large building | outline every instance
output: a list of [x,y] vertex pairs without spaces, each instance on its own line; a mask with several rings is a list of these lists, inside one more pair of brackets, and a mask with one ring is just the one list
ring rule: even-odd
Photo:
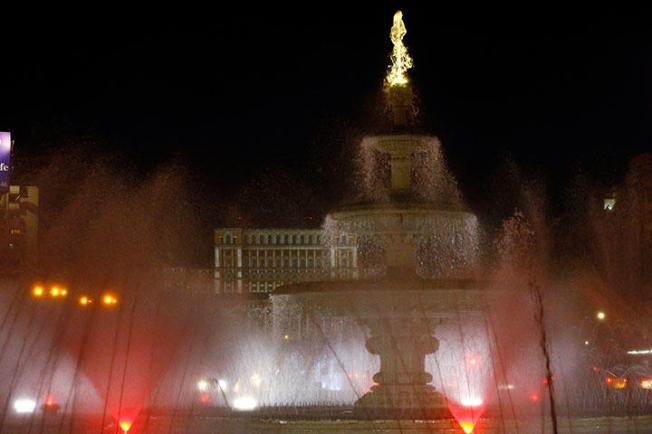
[[652,247],[652,153],[645,153],[632,159],[629,164],[629,174],[626,188],[633,195],[639,215],[640,222],[641,238],[648,249]]
[[358,277],[358,264],[357,241],[354,235],[346,234],[338,234],[336,239],[327,238],[322,230],[314,229],[261,229],[221,228],[214,230],[215,273],[215,291],[219,293],[269,293],[282,284],[304,281],[312,281],[337,278],[344,279]]
[[6,274],[14,273],[36,264],[37,258],[39,211],[39,189],[34,186],[27,186],[9,185],[9,192],[0,195],[0,271]]

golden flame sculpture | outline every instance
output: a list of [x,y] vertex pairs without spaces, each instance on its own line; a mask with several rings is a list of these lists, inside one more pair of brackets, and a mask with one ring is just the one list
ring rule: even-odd
[[408,83],[408,79],[406,73],[408,69],[412,68],[413,64],[412,58],[409,56],[407,48],[403,43],[403,39],[407,32],[403,19],[403,13],[399,10],[394,14],[392,27],[390,33],[390,38],[393,44],[393,49],[390,57],[392,64],[390,65],[386,80],[386,85],[390,87],[400,86],[404,86]]

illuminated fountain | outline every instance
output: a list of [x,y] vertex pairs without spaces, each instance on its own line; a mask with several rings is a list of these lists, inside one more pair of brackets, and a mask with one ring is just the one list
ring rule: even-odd
[[[361,144],[363,148],[388,162],[390,170],[389,193],[386,200],[363,200],[334,209],[326,218],[326,239],[335,244],[349,237],[357,237],[361,259],[375,258],[365,267],[376,271],[357,280],[312,282],[288,285],[277,289],[272,298],[276,318],[277,333],[303,334],[306,339],[312,333],[329,334],[326,323],[335,318],[352,318],[368,329],[367,350],[380,358],[380,371],[372,377],[376,384],[355,402],[355,414],[360,417],[431,418],[450,417],[449,406],[442,394],[431,385],[432,375],[425,370],[425,356],[437,351],[440,343],[433,335],[436,327],[461,315],[467,320],[479,315],[481,307],[479,291],[473,277],[478,244],[477,218],[461,206],[454,194],[423,194],[432,187],[421,182],[415,162],[424,155],[440,150],[437,138],[412,133],[416,128],[413,92],[406,75],[412,61],[402,40],[406,32],[401,12],[396,12],[391,34],[393,44],[392,61],[385,83],[386,104],[390,117],[387,134],[366,137]],[[292,324],[306,323],[303,332],[292,328]],[[425,169],[445,171],[444,165]]]

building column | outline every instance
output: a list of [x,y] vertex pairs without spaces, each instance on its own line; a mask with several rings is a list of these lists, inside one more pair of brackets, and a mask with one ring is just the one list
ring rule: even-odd
[[215,246],[215,272],[214,276],[215,282],[215,288],[216,292],[223,292],[222,276],[220,258],[220,248]]
[[242,271],[242,249],[243,248],[240,247],[236,248],[236,271],[237,287],[237,291],[238,293],[242,293],[242,286],[243,288],[242,281],[243,274]]

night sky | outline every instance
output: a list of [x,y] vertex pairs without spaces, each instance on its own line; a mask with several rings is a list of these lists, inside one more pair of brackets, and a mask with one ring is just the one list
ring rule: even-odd
[[[256,187],[278,177],[286,182],[266,191],[281,192],[285,185],[301,184],[323,196],[323,201],[307,207],[299,222],[319,222],[323,212],[341,200],[348,178],[350,147],[364,132],[379,95],[391,45],[388,35],[394,10],[402,7],[408,32],[406,41],[416,65],[410,73],[422,103],[423,127],[441,138],[451,167],[471,205],[480,215],[491,206],[491,186],[507,160],[540,177],[555,199],[578,172],[608,183],[619,180],[630,157],[651,148],[652,138],[652,34],[649,23],[622,15],[572,13],[566,10],[532,11],[470,11],[391,3],[368,8],[313,4],[297,8],[283,7],[267,10],[250,7],[218,12],[161,10],[144,13],[105,10],[87,14],[86,18],[39,19],[27,15],[6,21],[2,47],[0,130],[13,131],[17,155],[26,167],[42,153],[68,149],[62,144],[89,135],[98,139],[102,152],[119,155],[120,160],[144,177],[161,164],[173,162],[186,169],[206,226],[224,224],[215,204],[252,200]],[[254,224],[274,226],[274,217],[263,217]]]

